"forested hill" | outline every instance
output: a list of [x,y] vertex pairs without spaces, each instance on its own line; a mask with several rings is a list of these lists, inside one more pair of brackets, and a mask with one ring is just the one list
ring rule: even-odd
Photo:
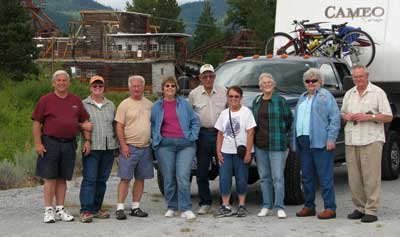
[[47,0],[46,8],[45,11],[48,16],[60,27],[63,32],[68,33],[68,21],[73,19],[78,20],[80,19],[79,11],[84,10],[99,10],[104,9],[109,10],[113,8],[102,5],[93,0]]
[[[60,27],[63,32],[68,33],[68,21],[73,19],[78,20],[80,19],[79,11],[84,10],[99,10],[104,9],[109,10],[113,9],[111,7],[105,6],[93,0],[47,0],[46,8],[45,11],[48,16]],[[201,14],[204,4],[203,0],[198,2],[193,2],[180,5],[181,9],[180,17],[185,23],[186,27],[185,31],[190,34],[194,33],[198,19]],[[210,0],[212,8],[212,11],[219,24],[223,24],[223,20],[227,10],[227,5],[226,0]]]
[[[185,31],[190,34],[192,34],[195,30],[198,19],[202,12],[204,3],[203,1],[198,1],[200,2],[194,2],[183,4],[179,7],[181,7],[181,12],[180,17],[185,23]],[[211,5],[213,14],[216,19],[217,19],[217,23],[222,25],[223,24],[223,20],[227,10],[227,5],[226,0],[210,0]]]

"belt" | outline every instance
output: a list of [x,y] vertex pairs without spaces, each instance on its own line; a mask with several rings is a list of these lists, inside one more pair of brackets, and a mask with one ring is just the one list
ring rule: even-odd
[[59,138],[52,136],[47,135],[43,135],[43,136],[62,143],[67,143],[74,142],[75,140],[75,138],[69,139]]
[[218,130],[216,128],[212,127],[206,128],[208,127],[202,127],[201,126],[200,131],[205,132],[218,132]]

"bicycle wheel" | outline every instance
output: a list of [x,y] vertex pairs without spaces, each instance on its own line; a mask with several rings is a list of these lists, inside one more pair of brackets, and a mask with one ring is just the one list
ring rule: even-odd
[[349,62],[350,66],[357,65],[362,65],[367,67],[373,62],[375,55],[375,44],[371,36],[365,32],[361,30],[352,30],[343,36],[341,40],[341,51],[340,56]]
[[271,54],[274,55],[280,55],[284,54],[291,55],[297,55],[298,53],[298,47],[294,39],[289,35],[285,33],[281,32],[278,32],[273,34],[273,36],[269,38],[266,44],[265,51],[265,55]]

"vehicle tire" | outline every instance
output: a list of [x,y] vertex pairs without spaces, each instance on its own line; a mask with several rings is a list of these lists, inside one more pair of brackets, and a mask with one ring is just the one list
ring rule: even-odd
[[301,178],[300,169],[301,171],[300,157],[298,153],[294,153],[290,151],[287,158],[285,170],[285,198],[284,200],[287,205],[300,205],[304,203],[304,197],[301,184]]
[[382,177],[383,180],[394,180],[398,178],[400,169],[400,137],[398,133],[394,131],[389,131],[388,136],[386,142],[383,147],[381,167]]
[[291,55],[298,55],[299,53],[298,46],[294,39],[288,34],[282,32],[278,32],[273,34],[273,36],[268,39],[266,44],[265,51],[265,55],[271,54],[274,55],[280,55],[284,54]]
[[156,170],[157,174],[157,182],[159,189],[162,194],[163,196],[164,194],[164,186],[163,182],[164,183],[162,174],[160,170],[158,169]]
[[249,166],[248,181],[247,183],[250,185],[253,184],[258,180],[260,179],[257,168],[256,166],[251,166],[250,168]]
[[341,56],[349,62],[350,66],[357,65],[362,65],[368,67],[373,61],[376,53],[375,44],[371,36],[367,33],[361,30],[352,30],[345,34],[341,40]]

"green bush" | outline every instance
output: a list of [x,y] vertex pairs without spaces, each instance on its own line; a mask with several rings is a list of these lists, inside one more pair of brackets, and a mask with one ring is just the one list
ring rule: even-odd
[[19,170],[20,170],[24,173],[25,177],[33,177],[35,174],[37,156],[36,152],[32,149],[31,151],[25,152],[17,152],[14,156],[15,167]]
[[20,169],[11,162],[7,160],[4,160],[0,162],[0,190],[3,189],[7,189],[11,188],[16,187],[24,180],[26,176],[23,171],[24,170]]

